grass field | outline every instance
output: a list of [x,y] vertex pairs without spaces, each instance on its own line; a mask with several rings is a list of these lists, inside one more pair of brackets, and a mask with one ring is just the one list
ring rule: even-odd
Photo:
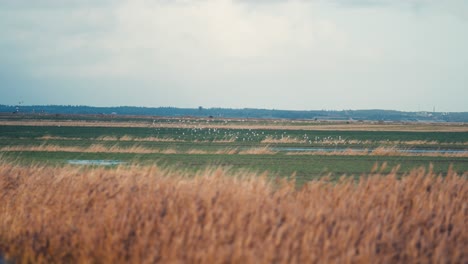
[[[301,183],[330,173],[334,177],[339,177],[344,174],[357,177],[362,174],[368,173],[375,164],[387,163],[387,172],[394,167],[400,165],[399,175],[421,166],[428,167],[431,163],[437,173],[445,173],[450,165],[460,174],[468,170],[468,129],[464,124],[394,124],[330,122],[326,123],[309,121],[213,119],[177,118],[131,117],[99,120],[100,117],[64,116],[47,116],[43,119],[13,116],[0,120],[0,152],[5,159],[26,163],[43,163],[55,165],[66,164],[70,160],[116,160],[130,164],[140,164],[178,167],[193,171],[209,166],[220,166],[258,172],[268,171],[276,175],[288,177],[295,173]],[[442,150],[458,151],[454,153],[442,153],[432,152]],[[404,153],[405,150],[428,151],[417,153]]]
[[0,262],[5,258],[21,263],[148,263],[156,262],[249,263],[342,263],[435,262],[466,263],[467,220],[468,130],[466,124],[420,124],[321,122],[307,121],[124,117],[104,119],[98,116],[26,116],[2,115],[0,119]]
[[386,163],[387,167],[384,172],[389,172],[393,167],[400,166],[399,175],[421,166],[427,167],[432,163],[435,172],[445,174],[451,165],[455,171],[462,173],[468,171],[468,158],[444,157],[428,157],[412,156],[408,157],[388,156],[316,155],[284,155],[280,154],[270,155],[253,154],[249,155],[213,154],[166,154],[162,153],[146,154],[122,153],[92,153],[70,152],[7,152],[3,153],[3,158],[28,164],[47,164],[51,165],[64,164],[70,160],[117,160],[131,164],[154,165],[182,168],[189,171],[203,170],[206,166],[220,166],[237,170],[249,170],[261,173],[268,170],[272,175],[287,177],[295,174],[299,184],[329,174],[335,178],[345,175],[357,177],[370,171],[374,165]]

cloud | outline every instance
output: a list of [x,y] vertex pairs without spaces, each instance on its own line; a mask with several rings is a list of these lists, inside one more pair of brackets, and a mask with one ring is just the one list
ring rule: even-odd
[[37,0],[33,1],[25,0],[2,0],[0,3],[0,7],[4,8],[13,9],[51,9],[49,8],[58,9],[70,9],[91,7],[100,7],[109,6],[122,0]]
[[452,15],[462,19],[468,19],[468,1],[462,0],[447,0],[443,1],[437,0],[234,0],[246,4],[274,4],[290,2],[297,2],[316,3],[332,5],[337,5],[342,7],[353,8],[396,8],[402,10],[409,10],[415,13],[427,12]]
[[[194,65],[208,71],[219,71],[223,69],[212,66],[223,63],[235,68],[237,63],[256,61],[264,68],[263,60],[274,57],[280,59],[286,51],[301,53],[313,47],[322,48],[329,46],[338,46],[343,40],[343,36],[329,20],[313,18],[308,3],[300,2],[286,2],[273,6],[267,6],[253,10],[244,5],[240,5],[233,1],[222,0],[212,1],[169,2],[123,1],[109,8],[79,8],[66,11],[53,9],[31,11],[28,15],[11,14],[10,43],[21,43],[28,46],[26,54],[19,55],[39,63],[47,57],[48,63],[39,70],[40,74],[83,75],[115,75],[148,73],[158,68],[179,71]],[[70,62],[63,66],[64,59]],[[201,73],[195,70],[197,76]]]
[[[376,0],[370,1],[346,0],[255,0],[157,0],[79,1],[37,0],[31,4],[25,0],[0,1],[0,61],[0,76],[9,76],[8,86],[28,87],[17,90],[18,95],[26,89],[39,89],[51,100],[71,93],[73,100],[93,103],[152,105],[260,107],[308,109],[313,108],[344,108],[381,107],[392,108],[392,100],[401,109],[410,105],[409,101],[430,89],[435,95],[429,100],[435,101],[442,97],[440,91],[458,91],[467,82],[463,65],[468,62],[467,37],[462,34],[466,28],[466,21],[461,18],[466,6],[463,1],[407,0]],[[0,90],[8,83],[1,77]],[[443,90],[441,84],[446,77],[448,83]],[[407,93],[410,99],[402,99],[401,93]],[[14,74],[6,72],[13,64]],[[11,98],[17,95],[9,92]]]

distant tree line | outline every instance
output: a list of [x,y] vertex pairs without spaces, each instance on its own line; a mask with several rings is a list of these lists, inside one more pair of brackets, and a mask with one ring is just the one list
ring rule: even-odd
[[0,105],[0,113],[33,114],[76,114],[121,115],[162,116],[175,117],[179,116],[208,117],[217,118],[221,117],[230,118],[265,118],[323,120],[351,120],[358,121],[362,120],[377,121],[424,121],[447,122],[468,122],[468,112],[450,112],[446,113],[438,112],[406,112],[390,110],[343,110],[339,111],[315,110],[306,111],[286,110],[257,109],[249,108],[240,109],[222,108],[202,108],[204,107],[192,108],[160,107],[141,107],[129,106],[107,107],[97,107],[77,105]]

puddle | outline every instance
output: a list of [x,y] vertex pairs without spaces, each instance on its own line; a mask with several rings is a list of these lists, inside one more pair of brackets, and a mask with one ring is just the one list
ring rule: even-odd
[[98,165],[107,166],[124,164],[127,163],[117,160],[68,160],[67,162],[68,164],[77,165]]

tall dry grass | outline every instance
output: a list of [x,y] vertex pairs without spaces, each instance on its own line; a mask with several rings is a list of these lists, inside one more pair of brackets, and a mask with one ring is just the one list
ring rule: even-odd
[[208,151],[206,150],[197,149],[179,150],[172,148],[160,149],[162,148],[150,148],[138,145],[122,147],[117,145],[107,146],[100,144],[94,144],[86,147],[74,146],[63,146],[51,144],[44,144],[36,146],[6,146],[0,148],[0,152],[18,152],[22,151],[45,152],[72,152],[95,153],[124,153],[147,154],[155,153],[164,154],[221,154],[228,155],[241,154],[264,155],[272,155],[278,153],[271,150],[268,146],[247,148],[241,151],[236,148],[226,148]]
[[[400,141],[402,140],[394,141],[382,140],[378,141],[366,140],[355,140],[333,139],[322,140],[322,139],[318,141],[314,141],[314,143],[318,143],[322,145],[347,145],[351,144],[360,145],[372,144],[376,143],[385,146],[391,146],[404,145],[408,146],[427,145],[436,145],[441,143],[437,141],[417,140]],[[167,137],[143,137],[145,138],[134,137],[127,135],[125,135],[119,138],[115,136],[102,136],[95,139],[99,141],[130,141],[153,142],[184,142],[183,140]],[[306,144],[308,140],[292,137],[275,138],[268,136],[260,143],[271,144]],[[44,140],[82,140],[82,138],[72,137],[65,137],[47,135],[39,137],[35,139]],[[211,142],[215,143],[232,143],[236,141],[235,136],[230,138],[216,139]],[[444,145],[449,146],[455,146],[468,145],[468,142],[445,142]],[[0,137],[0,139],[10,139],[7,137]],[[200,142],[209,142],[211,141],[206,140]]]
[[120,137],[110,136],[102,136],[97,138],[97,140],[106,141],[128,141],[147,142],[183,142],[183,140],[167,137],[152,137],[154,136],[148,137],[134,137],[129,135],[125,135]]
[[363,177],[357,182],[344,178],[337,182],[322,180],[310,182],[299,189],[295,189],[294,183],[282,180],[270,182],[267,177],[244,173],[234,175],[220,169],[203,171],[192,177],[180,172],[163,170],[157,167],[121,167],[113,169],[31,166],[24,167],[4,162],[0,166],[0,255],[20,263],[294,263],[467,263],[468,175],[458,175],[452,171],[444,178],[423,169],[415,170],[398,180],[394,171],[388,175],[375,174]]
[[85,147],[75,146],[63,146],[51,144],[44,144],[36,146],[8,146],[0,148],[0,151],[9,152],[25,151],[44,152],[72,152],[95,153],[137,153],[142,154],[157,153],[161,153],[165,151],[157,149],[148,148],[137,145],[126,147],[121,147],[117,145],[111,146],[107,146],[100,144],[93,144],[89,146]]
[[261,141],[261,143],[272,144],[279,144],[284,143],[288,144],[295,143],[306,143],[306,140],[293,137],[288,137],[276,138],[269,136],[266,137],[266,138]]
[[309,155],[315,156],[319,155],[328,156],[390,156],[413,157],[417,156],[432,157],[450,157],[463,158],[468,157],[468,152],[457,152],[453,153],[449,152],[405,152],[404,150],[393,147],[378,147],[370,151],[367,149],[351,149],[332,151],[294,151],[286,152],[286,155],[292,156]]
[[279,152],[272,150],[269,146],[266,146],[262,147],[258,147],[248,148],[244,150],[239,151],[238,154],[243,155],[273,155],[278,153]]
[[[237,154],[244,155],[248,154],[253,155],[274,155],[280,153],[268,146],[258,147],[252,147],[241,150],[237,148],[225,148],[214,150],[205,150],[197,149],[179,150],[172,148],[163,149],[147,147],[136,144],[132,146],[127,146],[123,147],[118,145],[108,146],[101,144],[93,144],[87,147],[73,146],[63,146],[51,144],[43,144],[35,146],[10,146],[0,147],[0,152],[19,152],[23,151],[44,152],[72,152],[95,153],[124,153],[147,154],[157,153],[162,154],[212,154],[235,155]],[[395,147],[379,147],[371,151],[367,149],[351,149],[332,151],[288,151],[285,155],[313,155],[336,156],[418,156],[441,157],[468,157],[468,152],[445,153],[439,152],[422,152],[418,153],[410,152],[406,152]]]

